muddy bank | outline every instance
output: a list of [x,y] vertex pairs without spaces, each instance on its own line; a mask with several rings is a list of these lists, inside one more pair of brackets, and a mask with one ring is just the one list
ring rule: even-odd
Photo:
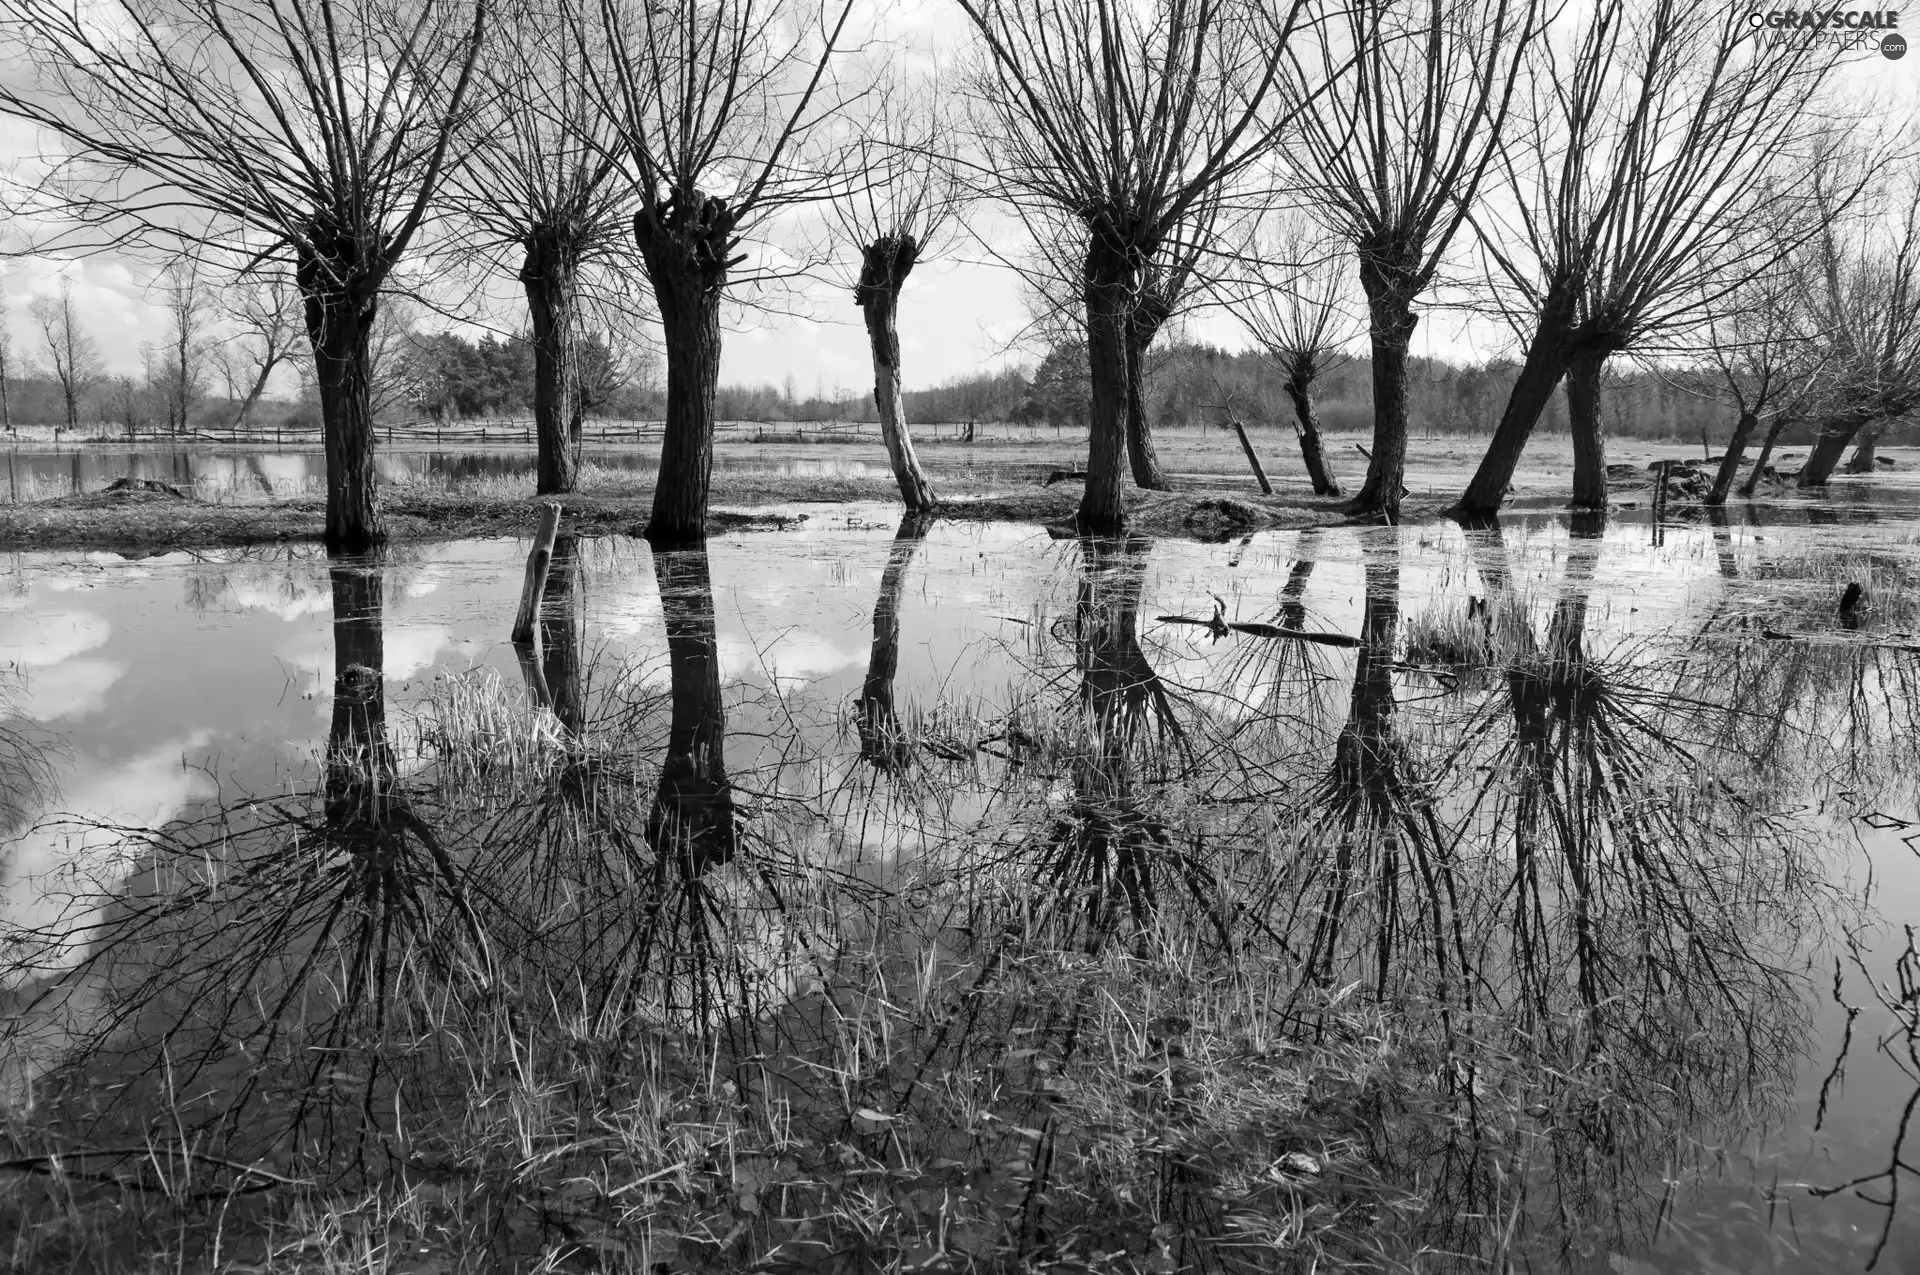
[[[0,506],[0,549],[95,549],[145,552],[318,541],[323,531],[325,503],[316,495],[270,502],[208,502],[158,489],[96,493]],[[1341,522],[1338,502],[1248,494],[1223,482],[1172,493],[1137,493],[1130,503],[1136,530],[1145,535],[1221,539],[1262,529]],[[525,535],[534,524],[539,499],[522,491],[455,492],[396,485],[382,495],[391,537],[395,542]],[[772,529],[799,521],[789,506],[896,500],[891,480],[769,477],[763,481],[715,483],[710,531]],[[1022,522],[1043,525],[1071,523],[1081,494],[1076,484],[971,493],[950,479],[937,516],[956,520]],[[651,489],[629,491],[576,494],[561,498],[569,528],[584,536],[636,534],[651,512]]]

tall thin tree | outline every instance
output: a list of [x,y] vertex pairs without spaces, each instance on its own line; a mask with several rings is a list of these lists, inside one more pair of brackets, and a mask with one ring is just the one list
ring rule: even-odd
[[47,353],[49,370],[60,392],[64,409],[65,429],[72,431],[78,428],[80,402],[102,375],[102,363],[97,345],[85,329],[76,309],[71,279],[62,278],[57,295],[37,297],[30,303],[29,310]]
[[168,431],[176,435],[188,429],[188,416],[204,391],[207,344],[208,297],[200,251],[190,249],[170,262],[160,279],[162,304],[168,320],[164,377]]

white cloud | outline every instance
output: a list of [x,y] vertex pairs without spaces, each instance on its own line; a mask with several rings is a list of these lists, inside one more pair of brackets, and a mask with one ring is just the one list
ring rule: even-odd
[[26,692],[21,707],[28,717],[44,722],[89,715],[105,710],[107,692],[128,672],[128,665],[117,661],[82,658],[37,670],[26,679]]
[[56,612],[46,613],[12,612],[0,617],[0,664],[9,664],[28,670],[51,667],[106,644],[111,632],[111,623],[99,616],[81,612]]

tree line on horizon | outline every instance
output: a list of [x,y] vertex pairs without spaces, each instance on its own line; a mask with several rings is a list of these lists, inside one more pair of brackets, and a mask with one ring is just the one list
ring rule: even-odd
[[[209,428],[316,428],[322,422],[307,379],[290,395],[248,397],[259,352],[233,353],[248,340],[246,332],[200,343],[179,365],[154,356],[165,347],[148,348],[142,376],[108,375],[81,329],[79,410],[69,422],[61,377],[47,364],[23,357],[6,380],[0,430],[13,426],[96,427],[103,436],[185,437]],[[414,330],[397,339],[377,362],[372,395],[377,419],[394,422],[459,421],[528,417],[534,406],[534,352],[530,334],[470,336]],[[1260,349],[1232,351],[1197,341],[1175,340],[1153,351],[1146,372],[1146,410],[1161,430],[1224,425],[1229,414],[1252,426],[1288,433],[1298,427],[1282,367]],[[950,378],[940,385],[902,392],[909,417],[925,424],[989,423],[1043,427],[1081,437],[1090,425],[1091,398],[1084,346],[1069,341],[1033,363]],[[1410,361],[1411,420],[1428,435],[1487,435],[1519,364],[1502,358],[1475,365],[1420,357]],[[1610,435],[1687,442],[1712,438],[1725,422],[1709,385],[1655,371],[1624,368],[1608,395]],[[787,385],[726,383],[716,389],[716,417],[723,421],[804,424],[880,422],[872,395],[817,389],[802,395],[789,377]],[[619,419],[658,419],[665,397],[648,360],[591,333],[582,339],[584,414]],[[1316,395],[1319,423],[1329,432],[1365,431],[1372,423],[1371,369],[1364,355],[1340,360],[1321,374]],[[1560,435],[1569,429],[1564,394],[1545,408],[1540,429]]]
[[702,540],[711,470],[724,310],[771,304],[800,277],[835,275],[863,316],[874,365],[873,405],[905,505],[918,513],[936,503],[907,424],[897,300],[914,268],[991,221],[1026,245],[1012,252],[1046,348],[1084,353],[1088,452],[1079,528],[1103,536],[1127,527],[1126,487],[1169,487],[1152,442],[1178,316],[1214,306],[1233,312],[1277,371],[1316,490],[1341,495],[1318,441],[1338,363],[1363,351],[1372,437],[1366,476],[1344,506],[1356,519],[1397,519],[1419,386],[1412,334],[1434,305],[1469,305],[1510,329],[1516,351],[1484,455],[1455,512],[1472,519],[1498,510],[1528,438],[1561,402],[1574,443],[1573,504],[1605,508],[1605,443],[1628,367],[1683,371],[1711,392],[1733,427],[1714,497],[1722,500],[1746,446],[1800,425],[1816,438],[1801,483],[1822,483],[1850,442],[1870,442],[1910,410],[1920,370],[1920,186],[1901,162],[1913,139],[1857,98],[1841,104],[1848,52],[1812,41],[1761,47],[1741,15],[1701,0],[1600,0],[1575,21],[1550,0],[1356,0],[1337,11],[1286,0],[952,0],[968,38],[951,56],[930,57],[865,0],[302,0],[286,11],[225,0],[113,0],[114,23],[57,0],[0,0],[0,21],[29,72],[0,87],[0,110],[58,143],[17,203],[41,253],[149,249],[276,293],[305,345],[328,461],[327,545],[354,552],[384,539],[372,465],[383,313],[426,282],[510,280],[524,296],[542,493],[572,490],[588,402],[586,338],[601,325],[652,324],[665,361],[661,466],[645,535],[659,548]]

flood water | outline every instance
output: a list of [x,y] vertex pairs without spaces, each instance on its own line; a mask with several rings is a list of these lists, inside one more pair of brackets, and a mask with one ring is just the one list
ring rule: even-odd
[[[83,448],[10,448],[3,500],[26,500],[97,491],[122,478],[158,480],[192,491],[203,499],[311,494],[323,490],[324,458],[319,449],[213,448],[136,449],[98,446]],[[382,446],[374,463],[381,481],[421,480],[456,485],[477,480],[532,476],[536,471],[536,455],[531,447],[440,450]],[[828,478],[886,477],[886,466],[829,454],[770,461],[722,456],[715,459],[717,470]],[[581,453],[586,464],[637,474],[654,472],[658,464],[657,447],[632,450],[588,447]]]
[[[1262,996],[1319,1033],[1349,1009],[1378,1025],[1353,1045],[1397,1058],[1311,1153],[1404,1195],[1379,1217],[1431,1254],[1474,1255],[1461,1268],[1623,1272],[1920,1271],[1920,1126],[1909,1132],[1919,971],[1905,926],[1920,919],[1920,528],[1909,522],[1747,520],[1663,529],[1619,516],[1602,528],[1543,513],[1470,534],[1450,525],[1268,532],[1232,542],[1054,540],[1036,527],[950,523],[897,528],[890,509],[850,507],[791,530],[717,536],[703,553],[655,556],[625,537],[563,544],[535,656],[507,641],[528,544],[461,540],[335,563],[303,548],[165,555],[22,553],[0,560],[6,728],[0,748],[0,974],[12,999],[0,1101],[22,1110],[90,1049],[137,1058],[152,1015],[125,998],[175,978],[222,980],[175,929],[143,929],[108,962],[97,957],[114,926],[159,925],[163,853],[203,858],[256,816],[300,846],[364,807],[369,772],[435,832],[470,891],[437,925],[508,924],[520,887],[486,891],[482,866],[538,821],[482,769],[526,764],[534,802],[576,774],[538,755],[639,758],[631,823],[702,871],[750,856],[846,880],[837,926],[808,933],[809,952],[852,941],[860,900],[937,898],[973,873],[1014,880],[1033,935],[1044,912],[1090,952],[1186,908],[1226,951],[1271,973]],[[659,993],[690,1030],[742,1010],[680,971]],[[804,994],[767,974],[757,993],[762,1018]],[[1834,608],[1848,580],[1866,586],[1866,608],[1844,623]],[[223,922],[237,949],[270,932],[239,913]]]

